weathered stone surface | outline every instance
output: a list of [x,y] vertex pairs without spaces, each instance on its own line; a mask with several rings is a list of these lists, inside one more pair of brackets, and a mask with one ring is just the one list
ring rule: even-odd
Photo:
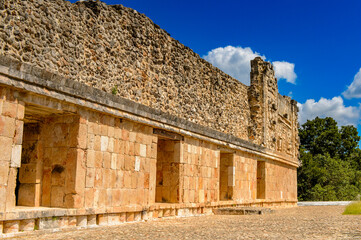
[[[36,219],[35,228],[43,229],[107,225],[173,216],[192,216],[211,213],[212,207],[227,206],[294,206],[297,201],[297,108],[295,102],[279,95],[272,65],[259,58],[252,60],[251,86],[247,87],[204,61],[199,56],[170,37],[144,16],[121,6],[108,6],[98,1],[90,1],[73,4],[61,0],[4,1],[5,10],[0,12],[0,22],[5,28],[0,27],[0,148],[0,218],[4,223],[15,220]],[[44,210],[18,210],[17,205],[52,207]],[[19,38],[9,43],[8,38],[22,34]],[[19,42],[19,50],[13,47]]]
[[[161,29],[147,17],[131,9],[118,5],[109,6],[100,2],[87,1],[71,4],[63,0],[27,1],[18,0],[14,2],[4,1],[5,10],[11,6],[11,11],[4,11],[0,16],[0,21],[4,25],[0,30],[0,53],[89,85],[193,122],[275,149],[279,149],[293,155],[297,150],[296,134],[287,132],[287,128],[282,125],[289,122],[294,129],[297,120],[294,114],[288,114],[289,120],[278,124],[278,115],[273,106],[279,106],[278,101],[287,102],[293,112],[297,112],[295,104],[290,104],[290,100],[277,95],[277,82],[273,75],[273,69],[266,64],[254,72],[251,80],[255,86],[248,87],[209,64],[190,49],[169,36],[167,32]],[[57,80],[56,76],[30,67],[28,71],[38,77]],[[265,91],[265,100],[261,91],[257,86],[269,86]],[[266,73],[271,73],[264,79],[259,78],[257,73]],[[275,133],[276,129],[286,132],[279,137]],[[17,113],[8,110],[4,108],[7,115],[11,116]],[[259,117],[268,110],[267,119]],[[287,138],[292,138],[291,143],[285,143]],[[264,129],[267,133],[263,133],[263,125],[268,125]],[[262,81],[257,85],[256,80]],[[23,9],[28,9],[25,14]]]
[[273,213],[275,211],[268,208],[264,208],[241,207],[237,208],[219,208],[213,209],[213,213],[216,215],[260,215]]

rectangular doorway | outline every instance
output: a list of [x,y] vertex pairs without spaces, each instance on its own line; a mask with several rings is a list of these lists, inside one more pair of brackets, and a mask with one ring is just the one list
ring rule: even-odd
[[265,162],[263,161],[257,161],[257,199],[265,199],[266,196],[265,191],[266,187],[264,186],[266,185],[265,180],[266,175],[265,168]]
[[21,160],[21,166],[18,171],[16,190],[15,197],[16,195],[16,202],[18,206],[41,206],[41,192],[42,164],[41,160],[42,146],[42,142],[40,138],[40,123],[34,122],[24,124],[23,135],[22,153]]
[[180,172],[179,168],[180,164],[180,143],[182,142],[168,139],[160,138],[158,139],[157,152],[156,175],[156,197],[155,202],[170,203],[179,203],[180,199]]
[[235,185],[235,170],[233,162],[233,154],[231,153],[220,153],[220,176],[219,193],[219,197],[220,201],[232,200],[233,198],[233,189]]

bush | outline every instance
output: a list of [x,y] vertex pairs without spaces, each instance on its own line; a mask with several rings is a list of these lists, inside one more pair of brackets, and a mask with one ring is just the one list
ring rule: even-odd
[[346,206],[345,210],[343,214],[346,215],[361,215],[361,201],[357,202],[354,202]]

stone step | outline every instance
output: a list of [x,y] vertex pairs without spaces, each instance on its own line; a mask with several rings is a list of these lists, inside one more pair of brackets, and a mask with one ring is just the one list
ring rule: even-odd
[[213,209],[213,213],[216,215],[258,215],[269,214],[274,212],[275,211],[269,208],[255,207],[225,207],[223,208],[219,208]]

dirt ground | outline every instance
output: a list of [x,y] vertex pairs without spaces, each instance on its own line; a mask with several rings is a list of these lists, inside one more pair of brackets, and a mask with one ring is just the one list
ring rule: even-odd
[[282,209],[277,209],[275,213],[264,215],[232,216],[218,215],[198,217],[167,219],[137,223],[129,223],[117,226],[109,227],[103,227],[65,232],[45,233],[47,234],[31,233],[29,235],[11,239],[44,239],[49,240],[60,239],[64,240],[75,239],[93,240],[104,239],[206,239],[310,239],[361,239],[361,215],[355,216],[342,215],[345,206],[308,206],[306,207],[301,207]]

